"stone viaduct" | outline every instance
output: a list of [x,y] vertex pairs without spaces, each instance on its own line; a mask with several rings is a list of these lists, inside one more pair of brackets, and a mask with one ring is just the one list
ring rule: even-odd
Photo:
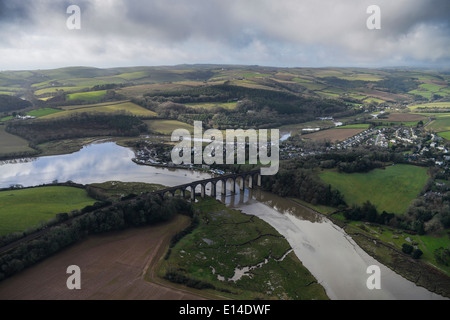
[[191,200],[195,201],[196,192],[195,191],[199,185],[201,189],[200,194],[203,199],[206,195],[207,185],[210,184],[210,196],[216,197],[219,182],[221,185],[220,193],[226,194],[227,183],[231,181],[231,192],[236,194],[236,184],[238,184],[241,191],[246,187],[252,190],[255,185],[261,186],[261,176],[259,170],[253,170],[245,173],[231,174],[225,175],[203,180],[195,181],[190,183],[151,192],[160,196],[163,198],[168,192],[175,197],[176,192],[180,190],[182,198],[186,198],[186,191],[189,191]]

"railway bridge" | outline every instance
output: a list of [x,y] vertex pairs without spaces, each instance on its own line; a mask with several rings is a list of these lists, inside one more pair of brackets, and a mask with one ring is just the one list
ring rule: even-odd
[[249,172],[241,173],[224,175],[208,179],[196,181],[189,183],[159,190],[152,192],[152,193],[160,196],[163,198],[168,193],[175,197],[176,192],[180,191],[183,198],[186,198],[186,191],[189,191],[191,200],[195,202],[196,188],[200,185],[200,194],[203,199],[206,195],[206,192],[208,184],[210,185],[210,196],[216,197],[219,184],[221,186],[220,193],[226,195],[227,183],[230,182],[230,190],[232,193],[236,193],[236,184],[238,184],[240,190],[244,190],[246,187],[252,190],[255,185],[261,187],[261,175],[259,170],[254,170]]

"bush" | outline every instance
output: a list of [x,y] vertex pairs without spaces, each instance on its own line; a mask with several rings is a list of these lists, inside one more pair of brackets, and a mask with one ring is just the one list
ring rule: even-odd
[[402,252],[406,253],[407,254],[411,254],[413,252],[414,248],[412,245],[405,243],[402,246]]
[[422,256],[423,252],[419,249],[414,249],[412,253],[412,257],[415,259],[419,259]]

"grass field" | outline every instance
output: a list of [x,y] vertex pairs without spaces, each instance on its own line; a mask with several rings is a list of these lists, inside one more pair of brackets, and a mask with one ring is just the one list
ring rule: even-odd
[[85,90],[88,89],[89,89],[89,87],[83,86],[75,87],[77,86],[74,86],[70,87],[51,87],[37,90],[33,93],[37,96],[39,96],[56,93],[58,91],[63,91],[67,93]]
[[445,131],[447,132],[442,132],[438,133],[438,135],[446,140],[449,140],[450,142],[450,131]]
[[384,211],[399,214],[403,214],[409,205],[419,194],[428,179],[427,168],[408,165],[396,165],[389,166],[384,169],[376,169],[366,173],[355,173],[349,174],[332,171],[326,171],[320,174],[320,177],[324,182],[341,191],[348,205],[361,205],[368,200],[377,207],[378,212]]
[[[163,275],[169,272],[174,272],[181,276],[199,280],[212,285],[224,296],[234,299],[300,299],[304,300],[319,299],[327,299],[324,289],[316,282],[314,278],[293,253],[288,242],[272,227],[257,217],[244,214],[239,211],[228,208],[214,199],[205,199],[194,205],[199,215],[200,224],[193,232],[179,241],[171,251],[169,259],[163,264],[159,274]],[[244,267],[252,267],[248,272]]]
[[39,117],[43,117],[48,115],[56,113],[61,112],[61,110],[52,108],[40,108],[42,109],[33,110],[29,112],[27,112],[27,115],[33,116],[39,118]]
[[71,187],[53,186],[42,187],[18,190],[9,190],[0,192],[0,235],[5,235],[14,232],[21,232],[31,227],[38,226],[41,221],[47,221],[53,218],[59,213],[69,212],[76,209],[81,209],[88,205],[91,205],[96,201],[89,197],[84,189]]
[[10,134],[5,131],[5,126],[0,124],[0,155],[5,155],[13,153],[26,152],[36,151],[28,146],[28,141],[20,137]]
[[85,112],[89,113],[94,112],[103,113],[107,113],[126,112],[139,117],[155,117],[156,113],[131,102],[119,102],[115,103],[104,103],[88,105],[83,105],[65,106],[61,108],[65,111],[57,113],[52,114],[42,117],[45,118],[49,118],[66,117],[71,115],[75,113],[80,113]]
[[101,90],[99,91],[95,91],[76,93],[72,93],[67,95],[67,101],[81,100],[87,103],[93,103],[98,101],[103,98],[106,94],[107,90]]
[[370,126],[370,124],[353,124],[351,125],[347,125],[338,127],[338,129],[368,129]]
[[441,114],[437,115],[435,120],[434,120],[428,125],[426,127],[427,130],[431,130],[437,132],[443,132],[450,131],[450,114]]
[[187,129],[192,135],[194,127],[193,126],[179,121],[173,120],[144,120],[145,124],[146,123],[150,130],[154,132],[166,135],[171,135],[174,130],[179,129]]
[[232,110],[236,108],[237,102],[233,102],[229,103],[208,103],[190,104],[186,104],[186,106],[193,108],[202,108],[209,109],[214,107],[218,107],[230,110]]
[[[418,108],[423,109],[434,109],[432,108],[439,109],[444,109],[448,108],[450,112],[450,102],[440,102],[438,103],[428,103],[410,106],[408,107],[411,111],[416,112]],[[426,112],[426,110],[423,111]]]

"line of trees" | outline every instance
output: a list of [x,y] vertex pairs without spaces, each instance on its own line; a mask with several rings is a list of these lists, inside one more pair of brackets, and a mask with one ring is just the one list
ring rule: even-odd
[[172,219],[177,214],[182,214],[193,218],[193,209],[191,204],[183,199],[179,198],[170,198],[162,199],[158,196],[150,194],[144,194],[131,200],[119,202],[110,206],[90,211],[91,208],[84,214],[68,223],[53,227],[37,239],[20,244],[19,246],[0,257],[0,281],[15,274],[28,267],[65,248],[90,235],[107,232],[121,230],[128,228],[154,224]]
[[282,168],[276,175],[268,176],[262,180],[262,187],[266,190],[282,197],[295,197],[315,205],[316,204],[326,205],[336,207],[345,206],[345,202],[341,193],[337,190],[331,188],[331,186],[322,182],[315,176],[311,170],[299,168],[292,170]]
[[147,126],[137,117],[125,114],[77,113],[66,118],[26,121],[15,121],[9,122],[6,126],[6,131],[19,136],[31,142],[30,146],[53,140],[98,136],[136,136],[147,131]]

